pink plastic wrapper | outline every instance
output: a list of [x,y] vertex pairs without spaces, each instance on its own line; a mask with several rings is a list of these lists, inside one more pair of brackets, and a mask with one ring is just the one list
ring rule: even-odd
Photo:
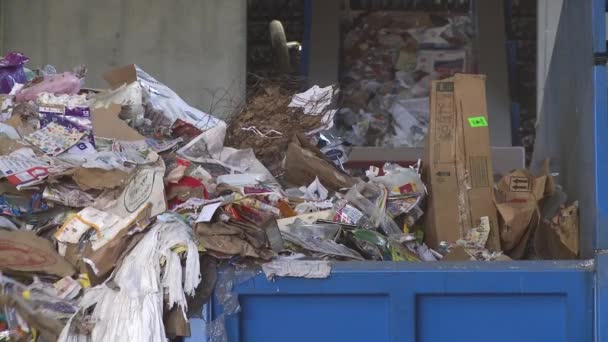
[[39,94],[45,92],[55,94],[68,94],[72,95],[77,94],[80,90],[80,79],[71,72],[64,72],[64,73],[46,76],[41,82],[26,88],[17,93],[16,98],[17,101],[26,101],[35,100]]

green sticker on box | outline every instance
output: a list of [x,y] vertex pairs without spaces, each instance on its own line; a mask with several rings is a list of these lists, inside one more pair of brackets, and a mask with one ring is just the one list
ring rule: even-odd
[[478,127],[487,127],[488,125],[486,118],[483,116],[479,116],[477,117],[470,117],[469,116],[468,121],[471,127],[475,128]]

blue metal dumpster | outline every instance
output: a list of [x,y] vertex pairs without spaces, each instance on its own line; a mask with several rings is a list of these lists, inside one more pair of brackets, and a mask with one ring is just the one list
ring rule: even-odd
[[537,138],[537,159],[550,157],[570,198],[579,200],[581,211],[581,247],[584,260],[572,261],[542,261],[443,263],[371,262],[335,263],[330,278],[319,280],[284,278],[269,282],[261,273],[235,285],[232,292],[239,304],[239,310],[218,327],[218,317],[222,317],[222,305],[215,300],[204,310],[205,320],[192,320],[192,341],[208,340],[207,322],[213,322],[219,337],[231,341],[410,341],[427,342],[450,341],[553,341],[608,341],[608,306],[608,181],[608,103],[606,73],[605,0],[564,0],[553,56],[550,63]]

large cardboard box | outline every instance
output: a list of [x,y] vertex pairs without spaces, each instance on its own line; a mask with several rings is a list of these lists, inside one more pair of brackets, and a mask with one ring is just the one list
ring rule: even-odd
[[453,78],[433,82],[431,92],[431,117],[426,152],[426,174],[429,191],[429,206],[427,211],[426,240],[431,247],[436,247],[442,241],[453,243],[465,235],[470,228],[480,226],[480,217],[487,216],[490,222],[490,232],[486,247],[491,251],[501,251],[496,209],[493,199],[493,173],[491,156],[486,98],[485,93],[485,75],[456,74]]

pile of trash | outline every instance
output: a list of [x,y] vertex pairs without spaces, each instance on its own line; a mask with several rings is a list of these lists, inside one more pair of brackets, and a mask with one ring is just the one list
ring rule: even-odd
[[[229,130],[227,123],[188,105],[169,88],[133,64],[103,74],[111,88],[99,91],[84,88],[84,68],[57,74],[49,67],[31,72],[24,67],[27,57],[13,52],[0,61],[0,90],[3,94],[0,124],[0,313],[0,338],[58,341],[158,341],[190,334],[188,319],[197,316],[215,288],[228,299],[229,286],[218,279],[218,269],[225,265],[259,265],[268,278],[283,276],[322,278],[330,276],[332,261],[383,261],[494,260],[507,258],[498,250],[487,250],[490,225],[488,217],[474,218],[480,226],[470,227],[459,241],[442,241],[431,248],[426,244],[425,212],[430,195],[421,176],[421,162],[409,168],[392,163],[366,169],[364,178],[353,177],[321,148],[328,125],[287,127],[277,117],[290,115],[332,118],[336,111],[330,102],[336,89],[315,87],[290,97],[273,88],[253,98]],[[565,209],[563,196],[549,202],[553,206],[537,218],[538,200],[560,193],[548,188],[551,177],[548,173],[540,180],[521,184],[528,192],[498,197],[499,212],[507,225],[500,239],[510,239],[512,246],[527,246],[531,236],[544,240],[531,221],[548,218],[546,229],[559,241],[561,223],[576,224],[576,209]],[[271,104],[258,104],[277,98],[272,121],[263,118]],[[282,173],[279,181],[261,160],[268,161]],[[242,150],[224,145],[228,129],[232,140]],[[266,143],[282,145],[274,153],[264,150]],[[278,140],[267,134],[273,130],[281,133]],[[520,182],[532,179],[516,174]]]
[[340,83],[343,97],[343,108],[337,113],[337,127],[342,137],[351,144],[358,146],[380,146],[395,147],[400,146],[423,147],[429,123],[429,96],[431,81],[451,76],[455,73],[472,71],[474,65],[473,56],[474,24],[469,15],[456,13],[439,15],[426,12],[374,11],[363,13],[349,19],[343,46],[343,64]]

